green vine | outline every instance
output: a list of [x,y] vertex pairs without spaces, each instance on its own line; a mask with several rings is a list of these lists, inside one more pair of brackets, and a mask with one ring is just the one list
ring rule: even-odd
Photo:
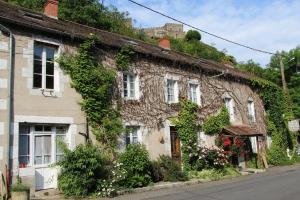
[[228,125],[230,125],[230,120],[228,111],[226,107],[224,106],[223,106],[220,113],[216,116],[212,116],[204,120],[203,127],[204,132],[208,135],[215,135],[221,133],[222,129]]
[[173,123],[177,129],[181,143],[181,147],[183,156],[183,160],[182,158],[183,163],[184,171],[188,171],[191,169],[190,162],[189,164],[190,159],[189,155],[195,153],[196,153],[197,149],[196,147],[197,143],[197,134],[199,127],[197,123],[197,112],[198,108],[197,104],[194,103],[186,99],[182,99],[179,104],[180,104],[180,110],[177,118],[172,120]]
[[116,148],[118,135],[123,131],[119,110],[112,105],[113,94],[112,89],[115,82],[115,77],[116,75],[114,71],[106,68],[97,59],[97,51],[96,44],[98,41],[96,37],[91,37],[82,44],[75,55],[63,55],[57,60],[63,70],[70,76],[72,81],[71,86],[81,95],[82,99],[80,103],[82,109],[86,114],[89,124],[92,128],[97,140],[108,147]]
[[132,46],[128,45],[122,47],[119,53],[118,52],[115,58],[116,59],[116,63],[118,70],[124,71],[128,70],[129,65],[133,58],[134,53],[133,48]]
[[288,159],[286,150],[287,148],[294,149],[294,143],[293,138],[291,133],[289,132],[287,124],[289,120],[293,119],[293,114],[288,96],[285,95],[282,90],[279,86],[269,81],[263,79],[257,78],[253,78],[251,81],[252,88],[256,90],[264,102],[264,106],[267,113],[267,133],[272,136],[272,144],[270,148],[267,153],[267,157],[269,162],[274,165],[278,165],[289,164],[289,159]]

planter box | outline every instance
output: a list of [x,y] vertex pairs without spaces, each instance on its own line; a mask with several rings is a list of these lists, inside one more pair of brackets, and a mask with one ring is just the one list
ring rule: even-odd
[[11,192],[11,199],[14,200],[29,200],[29,192],[27,191],[22,191],[18,192],[14,191],[15,192]]

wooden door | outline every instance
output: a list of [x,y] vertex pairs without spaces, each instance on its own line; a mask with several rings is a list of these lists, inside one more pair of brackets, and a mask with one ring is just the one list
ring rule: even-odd
[[181,148],[180,139],[179,139],[177,131],[175,127],[170,127],[170,131],[171,147],[171,155],[172,159],[177,161],[180,162],[181,162]]

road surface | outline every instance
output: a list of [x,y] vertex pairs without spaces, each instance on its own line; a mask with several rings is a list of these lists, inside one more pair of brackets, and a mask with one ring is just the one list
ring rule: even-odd
[[139,199],[150,200],[300,200],[300,165],[286,167],[274,168],[264,173],[247,176],[243,176],[235,179],[219,181],[188,186],[185,186],[177,188],[163,189],[155,191],[131,194],[118,197],[114,199],[131,200]]

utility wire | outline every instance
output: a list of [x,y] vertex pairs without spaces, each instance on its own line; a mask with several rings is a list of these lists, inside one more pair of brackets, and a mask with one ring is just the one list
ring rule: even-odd
[[153,9],[149,7],[137,2],[132,0],[127,0],[130,2],[144,8],[149,10],[153,12],[163,16],[177,22],[204,33],[214,37],[225,41],[242,47],[255,51],[262,53],[268,54],[271,55],[277,55],[277,53],[275,53],[263,50],[258,49],[250,46],[233,41],[217,35],[201,29],[187,23],[177,19],[168,15]]

